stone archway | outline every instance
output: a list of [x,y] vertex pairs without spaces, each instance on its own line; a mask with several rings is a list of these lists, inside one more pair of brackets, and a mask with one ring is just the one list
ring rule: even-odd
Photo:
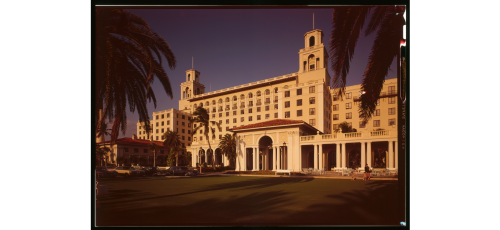
[[349,155],[347,159],[349,159],[348,166],[348,168],[360,168],[361,166],[361,155],[360,151],[356,149],[353,149],[349,151],[348,155]]
[[259,170],[272,170],[273,158],[273,141],[272,137],[265,135],[261,136],[258,142],[259,144],[258,153],[258,162],[257,166]]
[[215,164],[217,165],[221,165],[222,167],[223,162],[223,158],[221,149],[220,148],[216,148],[215,153]]

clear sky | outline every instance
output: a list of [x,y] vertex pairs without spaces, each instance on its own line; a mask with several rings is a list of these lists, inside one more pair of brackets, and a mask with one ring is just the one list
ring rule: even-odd
[[[305,8],[303,9],[126,9],[145,20],[153,30],[163,37],[169,44],[177,60],[177,67],[173,70],[169,69],[164,61],[164,67],[169,77],[174,95],[173,101],[168,97],[158,81],[153,87],[157,100],[157,108],[150,102],[147,108],[151,119],[153,111],[160,111],[172,108],[178,109],[178,101],[181,95],[180,84],[185,81],[185,71],[192,68],[191,58],[194,57],[194,68],[200,72],[200,82],[205,85],[205,92],[213,91],[247,83],[297,72],[299,68],[299,49],[304,48],[304,33],[313,30],[313,12],[314,14],[314,29],[320,29],[324,32],[323,42],[328,50],[329,39],[332,28],[332,16],[333,8]],[[347,80],[347,86],[361,84],[364,71],[367,63],[373,40],[377,33],[365,37],[363,33],[358,41]],[[120,132],[120,137],[129,137],[137,133],[136,126],[138,119],[137,113],[131,113],[127,107],[128,126],[125,136]],[[394,60],[387,79],[396,77],[396,64]],[[333,79],[333,70],[329,69],[330,75]]]

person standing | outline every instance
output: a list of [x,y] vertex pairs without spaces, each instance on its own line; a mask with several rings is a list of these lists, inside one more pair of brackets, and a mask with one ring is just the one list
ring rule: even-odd
[[364,180],[370,180],[370,172],[371,172],[369,167],[368,164],[366,164],[365,169],[365,173]]

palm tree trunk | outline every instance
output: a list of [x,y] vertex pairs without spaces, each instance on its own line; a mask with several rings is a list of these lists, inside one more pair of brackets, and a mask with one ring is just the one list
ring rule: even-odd
[[156,159],[156,151],[157,150],[153,151],[154,155],[153,163],[153,167],[156,167],[155,161]]
[[[211,151],[212,155],[211,160],[212,158],[212,162],[213,170],[215,171],[214,156],[215,155],[213,151]],[[207,134],[206,136],[207,142],[209,146],[209,150],[213,150],[211,148],[210,142]]]

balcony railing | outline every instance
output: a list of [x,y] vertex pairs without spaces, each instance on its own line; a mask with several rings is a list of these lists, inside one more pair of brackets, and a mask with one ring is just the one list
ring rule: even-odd
[[279,101],[276,99],[272,102],[277,103]]
[[238,106],[233,106],[232,108],[233,110],[238,108],[236,107]]
[[363,133],[363,132],[340,133],[329,134],[317,135],[301,136],[300,139],[301,142],[306,141],[325,141],[332,140],[330,141],[349,139],[364,139],[368,138],[389,137],[395,137],[391,131],[389,130],[382,130],[380,131],[371,131]]
[[226,110],[224,111],[229,111],[231,109],[228,107],[224,109]]
[[241,105],[240,108],[245,108],[245,105]]
[[270,101],[265,101],[266,106],[268,104],[270,104]]
[[259,106],[263,103],[257,102],[256,105]]
[[253,104],[249,104],[248,107],[253,107]]

